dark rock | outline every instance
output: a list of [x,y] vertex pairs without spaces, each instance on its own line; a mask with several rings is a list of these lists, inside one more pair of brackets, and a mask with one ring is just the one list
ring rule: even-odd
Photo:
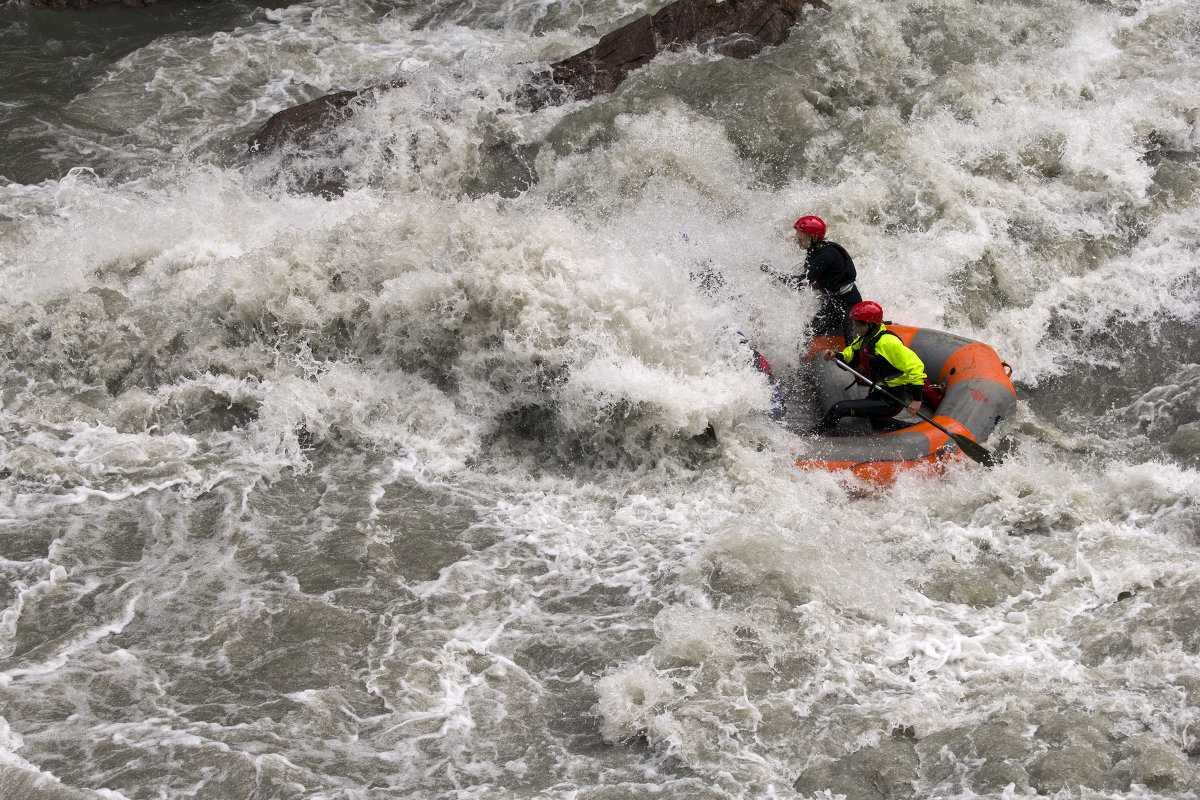
[[253,152],[263,149],[270,150],[289,144],[302,148],[309,148],[321,144],[326,131],[352,116],[358,105],[353,102],[358,98],[405,86],[405,81],[397,80],[389,83],[372,86],[364,89],[336,92],[276,113],[248,141],[249,149]]
[[719,54],[736,58],[749,58],[766,47],[781,44],[805,11],[830,7],[820,0],[677,0],[654,14],[640,18],[602,37],[594,47],[552,65],[551,73],[555,83],[572,88],[576,98],[586,98],[614,90],[629,74],[645,65],[663,50],[678,50],[690,45],[713,42]]
[[[691,45],[710,44],[717,53],[736,58],[749,58],[765,48],[783,43],[804,12],[830,7],[821,0],[677,0],[652,15],[641,17],[602,37],[595,46],[550,66],[545,84],[531,87],[525,103],[533,109],[554,102],[584,99],[614,90],[629,74],[650,62],[661,50],[679,50]],[[355,113],[359,96],[402,86],[402,82],[337,92],[275,114],[249,141],[251,151],[268,151],[290,144],[302,149],[321,144],[324,132]]]
[[363,89],[337,92],[276,113],[247,142],[251,154],[291,150],[290,156],[305,156],[291,161],[308,161],[301,166],[295,163],[295,189],[328,197],[340,195],[345,190],[346,178],[337,161],[343,148],[335,145],[327,134],[340,123],[352,117],[359,105],[380,92],[404,86],[402,80]]
[[[659,51],[652,16],[645,16],[607,34],[593,47],[551,66],[551,74],[555,83],[574,88],[577,97],[588,97],[611,91],[633,71],[649,63]],[[683,3],[692,0],[678,0]]]
[[321,133],[352,115],[351,102],[372,89],[336,92],[279,112],[270,117],[261,129],[251,137],[248,143],[249,149],[253,152],[263,149],[274,149],[290,143],[300,147],[308,147],[318,142]]

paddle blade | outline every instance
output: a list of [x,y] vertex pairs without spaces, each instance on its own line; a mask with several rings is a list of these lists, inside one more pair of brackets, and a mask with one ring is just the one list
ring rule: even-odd
[[963,453],[975,461],[989,467],[995,465],[995,461],[991,453],[984,447],[973,440],[965,436],[951,433],[950,435]]

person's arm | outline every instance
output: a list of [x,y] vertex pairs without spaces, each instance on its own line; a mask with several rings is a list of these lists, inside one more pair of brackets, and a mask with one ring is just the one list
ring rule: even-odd
[[835,359],[839,359],[846,364],[852,364],[854,360],[856,351],[852,344],[846,347],[843,351],[839,352],[831,348],[827,348],[823,353],[824,360],[831,361]]
[[802,271],[797,274],[788,274],[775,271],[768,263],[763,263],[759,266],[762,271],[789,288],[797,290],[810,281],[806,271]]

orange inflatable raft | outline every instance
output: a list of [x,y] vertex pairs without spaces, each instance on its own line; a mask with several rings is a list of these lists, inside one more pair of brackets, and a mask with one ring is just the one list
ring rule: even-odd
[[[989,345],[937,330],[888,324],[888,330],[892,331],[922,359],[930,382],[942,385],[946,392],[935,410],[926,403],[923,412],[951,432],[981,443],[1013,408],[1017,398],[1010,379],[1011,369]],[[948,462],[967,458],[952,438],[929,422],[919,421],[914,425],[890,432],[873,432],[864,428],[865,435],[828,436],[817,438],[813,454],[795,463],[804,469],[847,470],[865,479],[886,484],[908,470],[939,470]],[[824,362],[819,355],[825,348],[843,349],[843,338],[839,337],[816,337],[811,343],[805,360],[817,401],[823,410],[840,400],[863,396],[866,390],[848,383],[846,374],[830,362]],[[838,430],[848,426],[844,419]],[[861,419],[850,424],[866,424]]]

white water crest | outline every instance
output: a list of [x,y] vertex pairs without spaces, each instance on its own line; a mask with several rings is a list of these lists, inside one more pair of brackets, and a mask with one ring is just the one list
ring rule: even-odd
[[[846,1],[805,17],[786,43],[743,62],[696,49],[665,53],[608,96],[530,111],[522,91],[539,70],[663,2],[443,2],[424,4],[324,0],[195,21],[119,54],[75,86],[70,101],[3,124],[24,136],[0,157],[46,180],[0,184],[0,399],[0,796],[7,798],[758,798],[1191,797],[1200,791],[1200,568],[1200,335],[1200,103],[1200,7],[1188,2]],[[1019,405],[985,444],[1002,459],[990,470],[969,462],[881,487],[793,466],[814,443],[768,417],[773,387],[753,365],[746,339],[790,386],[817,301],[768,279],[759,265],[791,272],[799,263],[791,222],[818,213],[856,261],[861,290],[894,320],[987,341],[1013,369]],[[373,94],[318,147],[250,157],[245,142],[273,112],[329,92],[403,81],[403,87]],[[5,47],[36,49],[50,10],[19,8]],[[316,175],[337,176],[346,190],[330,197],[299,191]]]

